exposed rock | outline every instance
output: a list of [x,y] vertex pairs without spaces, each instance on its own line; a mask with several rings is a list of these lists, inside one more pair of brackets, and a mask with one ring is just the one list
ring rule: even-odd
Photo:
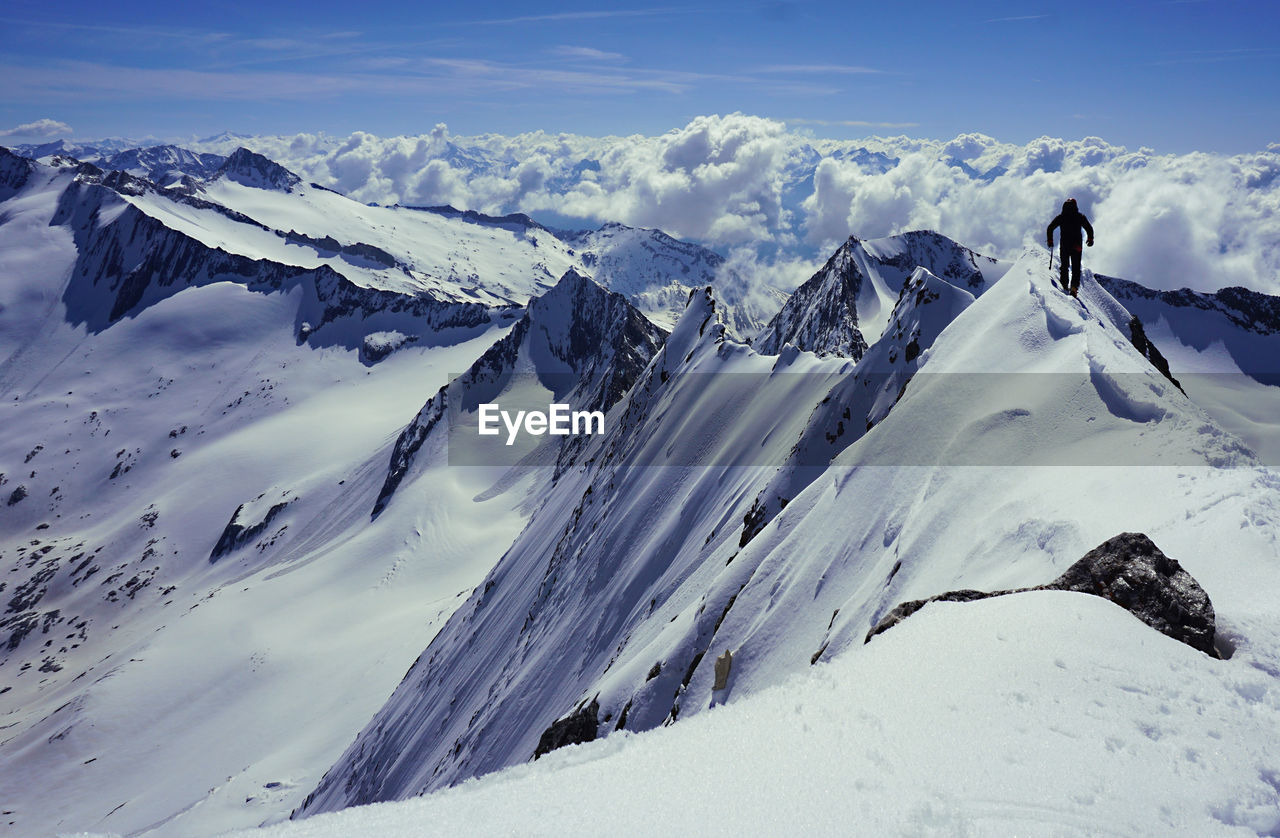
[[271,160],[244,147],[240,147],[228,157],[211,179],[222,177],[250,187],[288,192],[302,181],[300,177]]
[[374,364],[384,359],[399,349],[418,340],[418,335],[407,335],[396,330],[375,332],[365,336],[361,346],[361,360],[367,364]]
[[730,650],[726,649],[723,655],[715,659],[713,692],[723,690],[727,687],[731,671],[733,660],[733,656]]
[[7,504],[9,506],[13,506],[25,499],[28,495],[28,491],[25,485],[19,485],[13,490],[8,499]]
[[568,716],[552,723],[542,734],[534,754],[535,761],[541,756],[554,750],[570,745],[593,741],[596,737],[599,722],[598,718],[599,706],[598,701],[593,699],[589,705],[576,711]]
[[1171,373],[1168,361],[1151,341],[1147,338],[1141,319],[1134,314],[1129,324],[1131,343],[1162,375],[1182,391],[1180,383]]
[[245,545],[264,532],[275,517],[287,507],[291,499],[272,505],[261,520],[252,524],[247,524],[242,521],[242,514],[245,510],[245,503],[238,506],[208,558],[211,563]]
[[1102,597],[1124,608],[1151,627],[1215,658],[1219,656],[1214,646],[1215,616],[1210,599],[1198,582],[1173,559],[1165,555],[1144,533],[1123,533],[1110,539],[1087,553],[1056,580],[1045,585],[1019,589],[987,592],[966,589],[949,592],[922,600],[903,602],[883,617],[867,635],[866,641],[900,622],[930,602],[939,601],[965,602],[1034,590],[1059,590],[1091,594]]
[[1158,631],[1214,657],[1215,614],[1208,595],[1193,577],[1183,569],[1177,561],[1165,555],[1144,533],[1123,533],[1103,543],[1074,564],[1046,589],[1075,591],[1100,596],[1121,606]]
[[848,241],[832,255],[821,269],[799,287],[755,339],[754,345],[761,354],[778,354],[787,343],[821,355],[834,355],[860,359],[869,347],[859,328],[858,296],[866,279],[858,265],[855,256],[859,248],[859,240],[851,236]]

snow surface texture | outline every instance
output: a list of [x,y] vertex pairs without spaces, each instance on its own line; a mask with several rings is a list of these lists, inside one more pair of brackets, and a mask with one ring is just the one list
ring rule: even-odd
[[623,735],[550,754],[538,761],[412,801],[359,808],[238,835],[242,838],[332,838],[357,835],[396,837],[470,834],[569,835],[858,835],[1189,836],[1272,834],[1280,827],[1276,727],[1280,722],[1275,676],[1242,661],[1219,662],[1149,629],[1114,605],[1079,593],[1040,592],[965,604],[937,603],[871,644],[697,718],[642,735]]
[[[860,817],[872,831],[1191,834],[1277,831],[1277,524],[1280,481],[1223,427],[1230,418],[1260,443],[1275,444],[1276,398],[1241,355],[1280,358],[1275,328],[1201,295],[1141,298],[1149,334],[1180,370],[1231,371],[1243,383],[1178,391],[1130,346],[1126,306],[1087,275],[1080,304],[1052,288],[1044,250],[984,268],[966,248],[920,235],[857,243],[867,289],[849,309],[868,346],[863,357],[818,356],[787,345],[766,356],[732,340],[723,303],[699,281],[672,333],[609,415],[606,434],[544,469],[450,469],[442,440],[427,438],[386,510],[370,518],[404,425],[445,382],[515,331],[517,302],[538,296],[553,250],[572,262],[582,250],[527,220],[358,205],[243,154],[230,176],[157,185],[53,159],[45,167],[0,152],[0,494],[0,622],[0,799],[17,835],[71,830],[193,836],[281,820],[311,797],[307,812],[442,788],[427,800],[303,821],[280,829],[459,831],[597,831],[616,811],[622,832],[698,823],[700,831],[809,823],[839,833]],[[1164,639],[1109,603],[1070,596],[928,608],[868,647],[865,631],[895,603],[961,587],[1008,588],[1050,580],[1091,547],[1122,530],[1144,530],[1213,596],[1224,662]],[[526,763],[547,726],[596,700],[600,741]],[[673,286],[648,267],[685,252],[699,277],[697,249],[606,228],[646,266],[622,292]],[[1132,449],[1151,468],[994,466],[1048,450],[1092,461]],[[546,304],[548,347],[574,335],[554,294]],[[971,373],[1028,373],[1044,387],[1003,391]],[[176,258],[140,272],[149,251],[125,247],[135,232]],[[735,653],[727,689],[713,692],[714,658]],[[581,803],[594,782],[613,791],[604,810]],[[125,287],[143,292],[111,317]]]

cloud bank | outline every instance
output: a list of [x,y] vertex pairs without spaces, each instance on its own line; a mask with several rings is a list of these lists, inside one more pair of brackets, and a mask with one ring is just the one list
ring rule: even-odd
[[42,118],[29,123],[22,124],[6,130],[0,130],[0,139],[44,140],[68,136],[72,133],[71,126],[63,122],[47,118]]
[[[847,141],[819,140],[776,120],[733,114],[699,117],[663,135],[598,138],[540,132],[511,136],[456,137],[442,123],[422,136],[385,138],[358,132],[346,138],[304,134],[288,137],[258,137],[241,141],[312,180],[366,202],[445,205],[497,214],[519,211],[538,217],[654,227],[730,252],[749,248],[780,265],[821,258],[847,236],[878,237],[921,228],[934,229],[992,256],[1013,257],[1030,244],[1043,243],[1045,228],[1066,197],[1075,196],[1097,229],[1097,246],[1086,254],[1088,267],[1156,287],[1212,290],[1234,284],[1280,294],[1280,144],[1245,155],[1159,154],[1148,148],[1129,150],[1092,137],[1073,141],[1044,137],[1019,146],[974,133],[943,141],[897,137]],[[187,143],[205,150],[227,152],[235,143]]]

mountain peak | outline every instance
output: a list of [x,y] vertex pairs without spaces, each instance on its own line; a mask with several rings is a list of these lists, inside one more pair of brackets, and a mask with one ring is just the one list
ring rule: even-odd
[[858,300],[866,280],[856,257],[861,243],[855,236],[851,237],[831,256],[823,267],[797,289],[783,307],[765,327],[757,338],[756,347],[762,354],[778,354],[786,344],[821,355],[842,355],[858,361],[866,351],[868,344],[859,328]]
[[246,186],[257,188],[288,192],[301,181],[300,177],[266,157],[242,146],[236,149],[226,160],[214,175],[214,179],[223,177]]

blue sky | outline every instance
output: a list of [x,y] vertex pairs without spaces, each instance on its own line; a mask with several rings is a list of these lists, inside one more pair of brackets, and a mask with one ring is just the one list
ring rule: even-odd
[[1072,139],[1094,134],[1114,143],[1166,152],[1259,150],[1279,141],[1280,3],[1275,0],[1143,0],[1109,3],[986,0],[968,3],[703,2],[683,5],[656,3],[402,2],[217,3],[67,2],[8,0],[0,7],[0,142],[23,142],[13,127],[49,119],[70,126],[72,136],[204,136],[228,130],[250,134],[367,131],[380,135],[419,134],[444,121],[455,134],[561,131],[597,135],[665,132],[700,114],[741,112],[780,119],[823,137],[902,134],[939,139],[976,131],[1019,144],[1044,134]]

